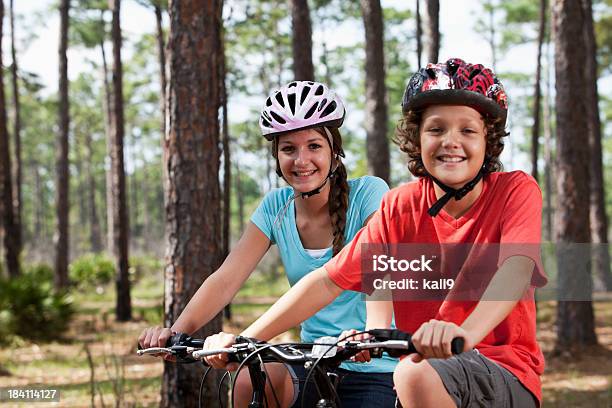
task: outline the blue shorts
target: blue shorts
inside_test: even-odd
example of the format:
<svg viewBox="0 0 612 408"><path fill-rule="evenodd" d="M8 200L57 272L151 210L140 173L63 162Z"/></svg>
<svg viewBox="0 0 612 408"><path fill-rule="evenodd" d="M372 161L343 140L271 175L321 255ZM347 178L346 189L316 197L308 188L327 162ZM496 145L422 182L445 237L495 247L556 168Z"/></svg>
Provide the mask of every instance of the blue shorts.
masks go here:
<svg viewBox="0 0 612 408"><path fill-rule="evenodd" d="M393 373L359 372L346 370L341 368L338 368L333 372L338 375L339 381L337 391L341 404L341 408L349 408L394 407L396 395L393 385ZM289 371L293 371L299 381L299 393L296 398L292 408L301 408L306 378L308 371L301 366L291 366ZM310 408L315 407L316 403L320 398L313 380L312 376L305 391L304 403L303 408Z"/></svg>

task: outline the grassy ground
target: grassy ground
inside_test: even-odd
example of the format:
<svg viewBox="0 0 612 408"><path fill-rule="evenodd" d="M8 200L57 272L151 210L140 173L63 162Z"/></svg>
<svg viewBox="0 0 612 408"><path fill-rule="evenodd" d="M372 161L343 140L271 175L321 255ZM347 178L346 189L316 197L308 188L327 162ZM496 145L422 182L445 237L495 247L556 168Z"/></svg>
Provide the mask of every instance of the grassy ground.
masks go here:
<svg viewBox="0 0 612 408"><path fill-rule="evenodd" d="M76 293L74 299L79 311L64 341L45 344L21 343L9 348L0 349L0 366L7 370L10 375L0 375L0 388L43 384L61 389L61 402L39 404L35 406L91 407L91 387L92 365L95 384L95 406L119 406L158 406L163 364L158 359L137 357L134 352L137 336L143 328L161 322L163 288L159 279L148 279L139 283L132 291L135 321L126 323L118 323L113 319L114 298L110 289L100 293ZM599 302L595 304L597 332L600 346L578 354L568 354L551 357L555 336L554 329L555 307L554 301L538 304L538 338L547 358L547 367L543 380L544 407L612 407L612 302ZM225 325L225 330L237 332L251 322L273 302L276 297L286 289L284 278L276 280L272 285L261 277L250 281L233 304L233 323ZM292 332L283 337L295 337L296 333ZM2 407L12 405L0 403Z"/></svg>

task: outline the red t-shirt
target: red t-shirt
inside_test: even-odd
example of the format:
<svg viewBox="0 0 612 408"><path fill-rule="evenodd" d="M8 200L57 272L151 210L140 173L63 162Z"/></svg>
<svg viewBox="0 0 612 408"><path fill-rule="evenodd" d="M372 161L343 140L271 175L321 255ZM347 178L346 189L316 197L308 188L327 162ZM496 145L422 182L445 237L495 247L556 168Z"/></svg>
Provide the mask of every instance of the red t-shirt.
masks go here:
<svg viewBox="0 0 612 408"><path fill-rule="evenodd" d="M370 221L340 253L325 265L331 279L339 286L348 290L362 291L361 258L362 244L386 243L391 244L405 243L442 244L458 243L497 244L539 244L541 239L541 217L542 201L541 192L535 180L522 171L492 173L483 177L483 191L471 208L461 218L455 219L443 210L434 218L426 212L436 200L433 184L430 178L422 178L394 189L385 195L379 209ZM502 322L489 333L477 346L481 353L510 371L541 401L541 384L540 377L544 368L544 358L536 340L536 314L534 301L521 299ZM432 301L394 301L395 320L398 328L408 332L414 332L425 322L433 318L452 322L461 325L478 302ZM523 253L505 253L501 250L500 256L524 255L533 259L536 264L531 282L532 286L542 287L546 282L538 252L527 250Z"/></svg>

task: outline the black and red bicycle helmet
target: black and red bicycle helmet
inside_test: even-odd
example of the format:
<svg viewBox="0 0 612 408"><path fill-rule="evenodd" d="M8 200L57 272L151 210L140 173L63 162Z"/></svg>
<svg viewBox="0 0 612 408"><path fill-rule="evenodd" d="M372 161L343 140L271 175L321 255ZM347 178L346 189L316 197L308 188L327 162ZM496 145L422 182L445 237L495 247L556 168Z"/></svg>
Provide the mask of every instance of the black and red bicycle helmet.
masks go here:
<svg viewBox="0 0 612 408"><path fill-rule="evenodd" d="M404 112L436 104L453 104L469 106L484 114L497 118L501 118L505 125L508 108L507 96L501 83L492 71L480 64L470 64L458 58L451 58L445 62L436 64L430 63L412 76L405 90L402 102L402 108Z"/></svg>

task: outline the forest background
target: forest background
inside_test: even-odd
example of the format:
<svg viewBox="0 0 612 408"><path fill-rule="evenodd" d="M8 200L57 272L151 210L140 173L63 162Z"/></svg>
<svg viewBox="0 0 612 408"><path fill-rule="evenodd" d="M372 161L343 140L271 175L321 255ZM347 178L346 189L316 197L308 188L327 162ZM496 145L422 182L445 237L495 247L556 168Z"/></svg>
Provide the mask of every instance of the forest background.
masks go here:
<svg viewBox="0 0 612 408"><path fill-rule="evenodd" d="M184 405L168 397L169 368L160 387L161 364L131 358L136 333L146 325L172 321L178 311L162 308L168 266L177 262L167 241L167 233L177 226L168 206L170 191L181 186L164 174L175 120L162 114L171 100L163 84L173 80L174 68L168 58L171 32L168 4L154 0L5 1L2 46L6 141L2 162L10 165L15 223L5 221L8 212L4 205L2 231L3 285L0 291L0 341L8 345L0 357L0 385L55 384L63 389L69 405L116 403L120 405L145 404ZM249 216L265 193L283 184L274 173L274 163L258 127L259 110L267 92L295 78L293 43L311 52L314 79L330 84L347 101L348 115L343 130L349 177L375 173L388 180L392 187L411 180L403 155L390 141L400 112L400 101L407 80L420 64L455 57L493 67L510 94L509 136L502 159L506 170L521 170L537 175L545 197L543 241L558 242L563 233L552 217L567 208L558 192L566 178L563 168L554 165L563 152L558 119L557 95L559 46L551 35L553 7L562 8L564 1L541 2L533 0L431 1L233 1L209 3L218 10L223 7L222 18L211 23L223 32L225 64L217 81L223 82L228 101L225 112L220 91L214 141L221 162L213 170L219 193L205 199L207 216L219 225L210 229L208 239L217 240L209 264L195 273L203 279L239 236ZM593 281L596 302L581 302L578 310L564 314L555 302L544 303L539 312L539 329L550 359L545 395L547 404L576 405L610 402L612 330L612 313L606 300L612 286L608 268L596 268L582 277ZM600 189L604 217L591 207L591 219L566 242L592 242L607 249L607 216L612 210L612 71L612 5L611 1L574 1L590 7L597 47L585 47L577 65L597 61L594 77L584 70L582 91L597 83L600 178L574 172L588 211L590 191ZM227 313L226 328L238 330L262 312L286 287L279 258L272 250ZM382 5L381 72L367 76L369 45L365 33L371 12ZM308 5L312 36L295 36L292 7ZM568 148L579 158L593 125L584 121ZM389 160L383 164L367 154L370 144L389 149ZM570 346L583 344L584 361L569 355ZM373 97L387 109L384 116L368 108ZM176 293L166 291L166 304L183 304ZM587 105L586 95L572 94L571 104ZM366 88L377 81L384 84L382 95ZM78 354L76 365L69 364L70 354ZM581 310L586 303L594 307L595 313ZM25 350L21 359L10 348ZM597 228L605 218L605 235ZM20 256L10 258L15 246ZM19 245L9 242L18 235Z"/></svg>

